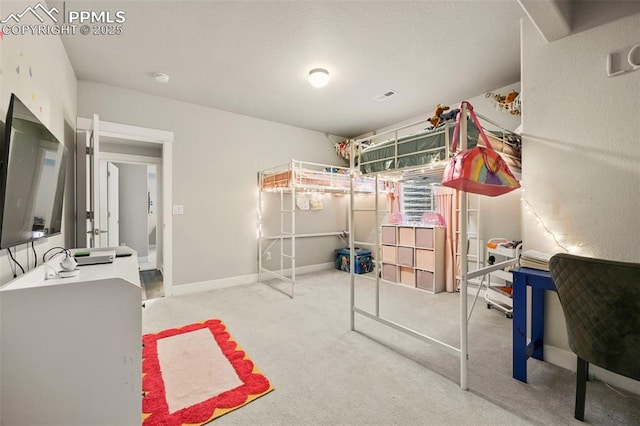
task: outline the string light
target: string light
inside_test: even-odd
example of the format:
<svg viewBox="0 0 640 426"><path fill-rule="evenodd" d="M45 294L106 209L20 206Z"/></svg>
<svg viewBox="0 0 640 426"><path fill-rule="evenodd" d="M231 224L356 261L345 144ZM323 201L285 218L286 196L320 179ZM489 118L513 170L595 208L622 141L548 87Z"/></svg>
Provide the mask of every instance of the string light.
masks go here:
<svg viewBox="0 0 640 426"><path fill-rule="evenodd" d="M578 251L579 247L580 246L572 245L568 247L564 245L560 242L558 238L549 228L546 224L543 219L535 210L529 201L524 196L524 187L521 191L521 201L525 202L525 207L527 212L533 215L537 223L541 225L545 232L549 235L556 245L562 249L566 252L570 253Z"/></svg>

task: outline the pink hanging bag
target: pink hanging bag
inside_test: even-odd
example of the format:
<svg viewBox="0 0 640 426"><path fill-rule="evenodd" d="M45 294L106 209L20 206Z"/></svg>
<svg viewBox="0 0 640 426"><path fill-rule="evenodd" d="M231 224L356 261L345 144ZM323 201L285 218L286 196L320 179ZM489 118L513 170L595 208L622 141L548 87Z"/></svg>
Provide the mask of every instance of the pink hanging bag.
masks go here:
<svg viewBox="0 0 640 426"><path fill-rule="evenodd" d="M450 160L445 168L442 185L467 192L490 196L498 196L520 188L520 184L513 174L504 160L492 147L485 134L471 105L464 100L460 106L460 111L456 118L451 152L456 152L460 129L460 123L463 103L466 106L471 118L479 133L485 146L478 145L473 148L456 153Z"/></svg>

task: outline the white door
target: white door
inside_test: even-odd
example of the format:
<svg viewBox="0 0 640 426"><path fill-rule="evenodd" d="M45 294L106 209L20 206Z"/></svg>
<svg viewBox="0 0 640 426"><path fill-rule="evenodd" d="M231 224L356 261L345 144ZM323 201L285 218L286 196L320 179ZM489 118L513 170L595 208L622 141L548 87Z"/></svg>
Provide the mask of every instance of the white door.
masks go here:
<svg viewBox="0 0 640 426"><path fill-rule="evenodd" d="M107 180L106 184L107 194L107 231L108 247L115 247L119 246L119 221L119 170L117 166L111 162L107 162Z"/></svg>
<svg viewBox="0 0 640 426"><path fill-rule="evenodd" d="M150 269L157 269L157 264L158 236L158 232L157 228L158 224L157 217L158 193L158 185L157 170L160 166L152 165L147 165L147 195L148 219L147 223L148 239L148 248L149 250L148 261Z"/></svg>
<svg viewBox="0 0 640 426"><path fill-rule="evenodd" d="M94 248L103 247L108 247L108 242L106 226L106 221L103 225L101 215L101 196L100 192L101 180L100 153L100 139L99 118L97 114L94 114L90 129L87 133L87 171L86 175L87 181L87 221L88 247Z"/></svg>

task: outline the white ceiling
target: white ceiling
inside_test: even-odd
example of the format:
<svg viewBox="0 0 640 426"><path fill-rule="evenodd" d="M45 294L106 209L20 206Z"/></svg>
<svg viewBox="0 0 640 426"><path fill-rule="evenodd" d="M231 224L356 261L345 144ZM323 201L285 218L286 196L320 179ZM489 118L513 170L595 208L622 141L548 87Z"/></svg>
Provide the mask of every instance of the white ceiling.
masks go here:
<svg viewBox="0 0 640 426"><path fill-rule="evenodd" d="M516 0L436 1L95 1L89 2L65 1L65 10L124 10L126 15L122 36L75 35L62 38L78 79L103 83L341 136L351 137L423 113L430 113L437 103L448 104L520 81L520 49L519 20L526 16ZM333 78L327 87L315 90L306 80L307 72L313 67L326 67ZM158 71L170 74L169 84L156 83L152 77ZM396 95L382 102L372 99L390 89L397 91ZM49 5L63 6L61 2L49 1Z"/></svg>

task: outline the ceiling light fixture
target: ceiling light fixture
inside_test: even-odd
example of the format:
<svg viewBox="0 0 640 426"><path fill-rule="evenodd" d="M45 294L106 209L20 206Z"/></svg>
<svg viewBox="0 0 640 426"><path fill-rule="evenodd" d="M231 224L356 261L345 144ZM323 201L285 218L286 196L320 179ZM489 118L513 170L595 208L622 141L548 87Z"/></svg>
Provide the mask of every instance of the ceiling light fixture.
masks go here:
<svg viewBox="0 0 640 426"><path fill-rule="evenodd" d="M157 82L162 83L168 83L170 78L168 74L157 72L154 74L154 78Z"/></svg>
<svg viewBox="0 0 640 426"><path fill-rule="evenodd" d="M310 84L314 87L319 88L326 86L330 81L330 77L329 73L326 69L322 68L315 68L310 71L308 76L308 80Z"/></svg>

